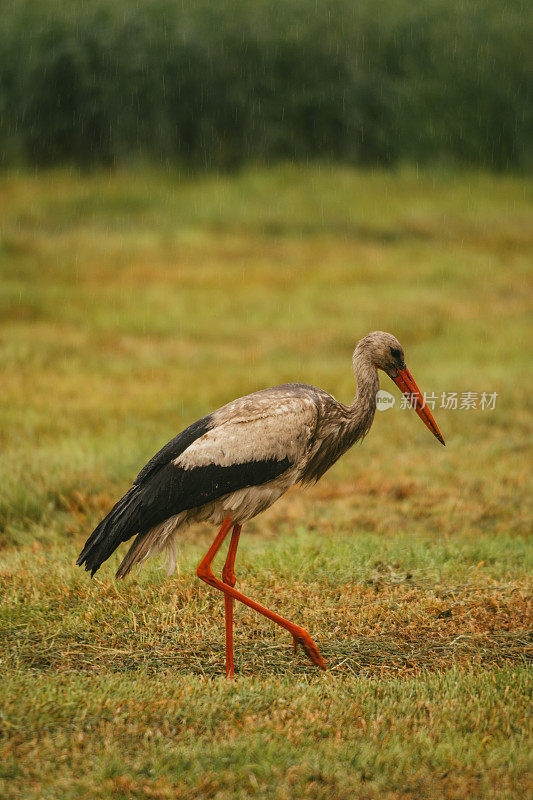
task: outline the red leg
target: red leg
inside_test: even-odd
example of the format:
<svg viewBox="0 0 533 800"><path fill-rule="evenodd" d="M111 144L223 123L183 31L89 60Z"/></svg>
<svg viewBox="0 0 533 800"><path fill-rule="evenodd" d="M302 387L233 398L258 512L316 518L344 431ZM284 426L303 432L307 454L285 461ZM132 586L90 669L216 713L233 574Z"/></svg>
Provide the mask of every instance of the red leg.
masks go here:
<svg viewBox="0 0 533 800"><path fill-rule="evenodd" d="M225 521L211 546L197 568L197 576L211 586L222 591L225 595L238 600L287 630L293 637L294 644L300 644L310 659L314 663L322 669L326 669L325 663L316 645L307 631L266 608L255 601L247 597L229 585L214 576L211 567L212 562L227 534L232 523L228 516Z"/></svg>
<svg viewBox="0 0 533 800"><path fill-rule="evenodd" d="M234 679L233 640L233 597L225 594L224 598L225 602L226 655L226 678ZM232 587L236 584L236 577L234 571L234 565L241 529L241 525L236 524L233 528L231 539L225 564L223 570L222 575L223 583Z"/></svg>

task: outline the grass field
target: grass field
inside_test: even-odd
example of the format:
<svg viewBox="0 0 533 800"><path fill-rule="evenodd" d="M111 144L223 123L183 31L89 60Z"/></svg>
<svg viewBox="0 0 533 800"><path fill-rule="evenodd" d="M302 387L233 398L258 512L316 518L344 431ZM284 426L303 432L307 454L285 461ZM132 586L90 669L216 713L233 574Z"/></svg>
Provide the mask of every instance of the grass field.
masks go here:
<svg viewBox="0 0 533 800"><path fill-rule="evenodd" d="M1 178L0 586L0 795L4 798L196 798L365 799L526 798L532 787L529 656L531 652L531 526L530 437L533 389L529 352L533 235L531 186L519 178L466 174L367 173L341 169L280 167L228 177L195 179L154 171L83 176L67 171ZM224 675L223 602L193 572L216 531L201 525L185 533L175 575L167 579L152 561L139 575L119 584L113 579L118 553L91 579L73 565L86 536L153 453L184 426L235 396L288 380L315 383L347 403L355 391L350 359L356 340L374 328L395 332L406 349L407 363L423 391L498 393L495 410L434 409L448 447L442 449L412 411L398 408L377 415L372 431L311 490L292 492L245 528L237 561L237 587L310 630L331 669L320 674L301 653L295 656L286 634L242 606L236 609L236 682L228 685ZM381 386L399 396L389 378Z"/></svg>

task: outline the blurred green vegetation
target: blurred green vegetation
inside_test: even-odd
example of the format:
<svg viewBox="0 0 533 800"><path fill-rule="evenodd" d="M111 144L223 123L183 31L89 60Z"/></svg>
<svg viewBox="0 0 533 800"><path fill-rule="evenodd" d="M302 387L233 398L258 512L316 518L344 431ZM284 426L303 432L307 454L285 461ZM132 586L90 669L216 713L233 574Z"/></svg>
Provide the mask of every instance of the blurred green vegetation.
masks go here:
<svg viewBox="0 0 533 800"><path fill-rule="evenodd" d="M415 4L406 0L319 0L314 4L303 0L227 0L223 3L182 0L114 0L42 0L38 2L4 2L0 33L0 142L3 165L73 163L87 167L145 160L177 163L193 168L236 168L243 163L282 160L339 160L347 163L391 165L403 161L468 163L498 169L531 167L533 69L530 54L533 26L531 7L519 0L437 0Z"/></svg>

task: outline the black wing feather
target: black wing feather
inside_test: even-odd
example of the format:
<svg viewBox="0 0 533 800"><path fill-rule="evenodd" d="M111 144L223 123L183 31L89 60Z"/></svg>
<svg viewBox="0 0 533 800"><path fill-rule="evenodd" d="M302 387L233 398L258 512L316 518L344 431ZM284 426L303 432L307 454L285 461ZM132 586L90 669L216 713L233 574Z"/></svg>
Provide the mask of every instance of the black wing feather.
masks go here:
<svg viewBox="0 0 533 800"><path fill-rule="evenodd" d="M122 541L126 541L134 534L128 532L139 518L142 499L139 488L153 477L170 462L176 458L196 440L212 428L212 415L207 415L182 431L155 454L141 470L135 479L134 484L116 504L90 535L76 563L80 565L85 564L87 570L94 572L112 553Z"/></svg>
<svg viewBox="0 0 533 800"><path fill-rule="evenodd" d="M182 468L170 463L153 476L151 480L140 488L139 494L141 502L138 520L139 530L147 531L157 524L182 511L198 507L239 489L265 483L279 476L289 468L290 462L287 457L282 460L269 459L225 466L213 464L187 469Z"/></svg>
<svg viewBox="0 0 533 800"><path fill-rule="evenodd" d="M135 485L141 484L149 478L160 469L176 458L196 440L206 433L213 427L212 420L212 415L210 414L192 424L180 433L170 441L159 451L152 458L140 471L134 482Z"/></svg>

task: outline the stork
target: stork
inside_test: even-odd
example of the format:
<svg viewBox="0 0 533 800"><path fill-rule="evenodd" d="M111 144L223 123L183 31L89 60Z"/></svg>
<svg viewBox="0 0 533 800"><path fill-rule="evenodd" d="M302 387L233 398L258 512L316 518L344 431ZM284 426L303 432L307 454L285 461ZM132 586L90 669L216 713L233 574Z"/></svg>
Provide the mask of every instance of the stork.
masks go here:
<svg viewBox="0 0 533 800"><path fill-rule="evenodd" d="M376 330L360 340L353 354L353 365L356 381L356 394L353 404L346 406L322 389L302 383L286 384L259 391L233 401L195 422L170 441L143 467L130 488L90 535L77 561L93 575L121 543L136 535L115 576L123 579L135 565L141 565L149 555L166 551L167 575L172 572L176 564L178 531L186 524L195 521L208 521L222 526L197 569L198 578L222 593L225 601L226 677L234 678L233 637L233 601L237 600L286 629L292 635L295 652L299 644L313 663L325 670L326 665L315 643L306 630L261 605L236 589L234 566L242 525L270 506L293 485L315 483L352 445L368 433L374 418L379 381L378 370L384 371L407 397L418 415L443 446L444 440L405 362L403 349L395 336ZM232 533L221 580L213 574L212 564L231 527Z"/></svg>

